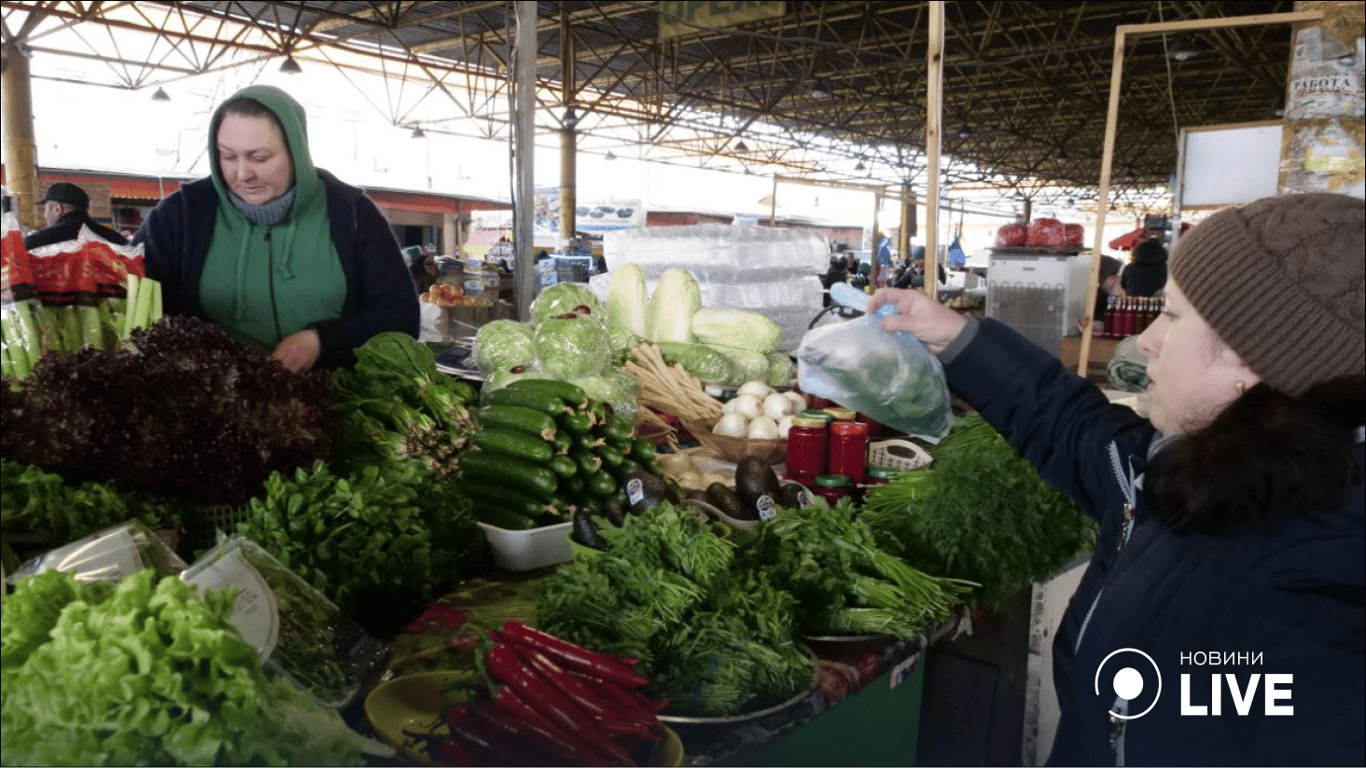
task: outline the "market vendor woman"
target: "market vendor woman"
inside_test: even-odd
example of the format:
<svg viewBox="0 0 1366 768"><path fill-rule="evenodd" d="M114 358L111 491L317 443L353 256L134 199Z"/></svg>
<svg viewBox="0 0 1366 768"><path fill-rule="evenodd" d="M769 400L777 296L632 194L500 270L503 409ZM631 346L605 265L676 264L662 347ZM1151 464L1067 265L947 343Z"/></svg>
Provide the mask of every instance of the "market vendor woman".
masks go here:
<svg viewBox="0 0 1366 768"><path fill-rule="evenodd" d="M917 293L885 288L873 296L868 310L894 302L902 312L882 322L887 329L911 331L942 358L951 389L985 416L1053 484L1070 495L1101 523L1096 551L1054 638L1054 677L1061 713L1049 763L1075 765L1363 764L1364 703L1363 428L1365 210L1360 199L1331 194L1301 194L1267 199L1218 212L1182 238L1171 260L1164 313L1138 339L1152 380L1146 391L1146 418L1108 399L1086 379L1066 374L1060 362L999 322L969 320Z"/></svg>
<svg viewBox="0 0 1366 768"><path fill-rule="evenodd" d="M381 331L419 332L419 309L416 290L392 231L376 206L359 190L314 167L308 148L306 118L302 106L282 90L269 86L250 86L223 103L213 115L209 136L212 176L185 185L153 210L133 240L145 244L148 276L162 282L166 314L189 314L214 322L239 341L264 347L293 372L353 364L353 350Z"/></svg>

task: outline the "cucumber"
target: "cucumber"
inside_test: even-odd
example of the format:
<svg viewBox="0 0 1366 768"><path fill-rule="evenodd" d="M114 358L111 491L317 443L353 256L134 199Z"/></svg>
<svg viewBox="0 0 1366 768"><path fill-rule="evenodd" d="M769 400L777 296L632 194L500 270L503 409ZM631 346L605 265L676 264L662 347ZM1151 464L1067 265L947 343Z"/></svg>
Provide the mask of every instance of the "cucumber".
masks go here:
<svg viewBox="0 0 1366 768"><path fill-rule="evenodd" d="M476 504L475 509L475 517L482 522L500 528L508 530L527 530L536 527L536 522L532 519L516 513L494 505Z"/></svg>
<svg viewBox="0 0 1366 768"><path fill-rule="evenodd" d="M541 392L546 395L557 397L570 407L576 409L581 409L588 406L588 397L582 389L573 383L561 380L549 379L519 379L508 384L507 388Z"/></svg>
<svg viewBox="0 0 1366 768"><path fill-rule="evenodd" d="M573 458L567 455L556 455L546 465L560 478L572 477L578 472L578 465Z"/></svg>
<svg viewBox="0 0 1366 768"><path fill-rule="evenodd" d="M548 462L554 454L552 444L535 435L511 429L486 428L472 435L471 440L480 450L507 455L538 463Z"/></svg>
<svg viewBox="0 0 1366 768"><path fill-rule="evenodd" d="M641 461L648 461L654 458L657 454L657 447L652 441L642 438L635 438L631 440L629 453L634 458Z"/></svg>
<svg viewBox="0 0 1366 768"><path fill-rule="evenodd" d="M512 489L472 479L467 479L460 483L460 490L476 502L477 506L493 506L533 519L545 513L547 509L547 503Z"/></svg>
<svg viewBox="0 0 1366 768"><path fill-rule="evenodd" d="M559 430L554 436L552 441L554 452L558 455L567 454L573 445L574 439L572 434L567 431Z"/></svg>
<svg viewBox="0 0 1366 768"><path fill-rule="evenodd" d="M586 480L576 474L574 476L563 478L558 489L556 494L573 500L582 497L586 489Z"/></svg>
<svg viewBox="0 0 1366 768"><path fill-rule="evenodd" d="M629 457L625 457L618 469L622 475L633 472L646 472L645 468L640 463ZM662 473L655 473L661 475Z"/></svg>
<svg viewBox="0 0 1366 768"><path fill-rule="evenodd" d="M554 440L558 431L555 422L549 415L541 411L521 406L507 405L489 405L477 410L474 415L479 423L487 427L495 427L518 430L541 437L546 440Z"/></svg>
<svg viewBox="0 0 1366 768"><path fill-rule="evenodd" d="M567 406L562 399L538 390L526 389L514 389L511 385L492 392L489 396L489 405L505 405L525 407L541 412L553 417L563 414L572 413L572 409Z"/></svg>
<svg viewBox="0 0 1366 768"><path fill-rule="evenodd" d="M574 412L572 413L564 413L557 417L557 424L561 427L571 432L578 434L586 434L590 433L594 425L593 417L591 413L583 412Z"/></svg>
<svg viewBox="0 0 1366 768"><path fill-rule="evenodd" d="M595 425L599 425L604 424L609 415L606 408L602 402L591 401L586 410L593 416Z"/></svg>
<svg viewBox="0 0 1366 768"><path fill-rule="evenodd" d="M575 506L573 502L565 495L557 491L557 493L551 496L549 503L550 509L549 514L555 517L563 517L568 516Z"/></svg>
<svg viewBox="0 0 1366 768"><path fill-rule="evenodd" d="M468 451L459 458L462 477L467 475L510 488L518 489L543 498L553 493L557 486L558 478L552 470L545 466L506 455L490 453L485 451Z"/></svg>
<svg viewBox="0 0 1366 768"><path fill-rule="evenodd" d="M623 438L630 437L633 432L633 427L627 420L615 415L609 415L606 420L602 428L603 432L610 437Z"/></svg>
<svg viewBox="0 0 1366 768"><path fill-rule="evenodd" d="M570 451L576 450L593 451L598 447L605 444L605 441L601 438L596 437L590 433L574 433L573 438L574 447Z"/></svg>
<svg viewBox="0 0 1366 768"><path fill-rule="evenodd" d="M608 472L600 472L595 474L587 480L587 490L592 495L601 498L609 497L613 495L619 486L616 481Z"/></svg>
<svg viewBox="0 0 1366 768"><path fill-rule="evenodd" d="M622 452L615 448L609 445L602 445L592 450L602 461L603 467L609 471L614 471L620 467L624 459Z"/></svg>
<svg viewBox="0 0 1366 768"><path fill-rule="evenodd" d="M579 449L571 451L570 457L575 461L578 466L578 474L586 479L598 474L602 466L602 459L591 451Z"/></svg>

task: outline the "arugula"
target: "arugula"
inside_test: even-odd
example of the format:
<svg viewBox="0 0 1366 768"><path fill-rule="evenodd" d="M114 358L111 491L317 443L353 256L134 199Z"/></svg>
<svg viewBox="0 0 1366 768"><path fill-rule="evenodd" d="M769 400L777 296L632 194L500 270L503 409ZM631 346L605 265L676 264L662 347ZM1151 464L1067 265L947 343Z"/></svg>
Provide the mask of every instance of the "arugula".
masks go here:
<svg viewBox="0 0 1366 768"><path fill-rule="evenodd" d="M1071 499L1047 483L980 415L972 415L958 422L934 451L934 462L929 468L904 474L870 490L865 499L863 516L884 546L924 570L979 583L972 597L991 606L1033 580L1045 578L1068 561L1094 547L1096 524Z"/></svg>
<svg viewBox="0 0 1366 768"><path fill-rule="evenodd" d="M201 595L175 577L154 583L154 572L147 569L117 584L82 584L68 574L50 571L20 582L4 604L0 643L0 740L6 765L137 765L142 764L227 765L360 765L362 740L348 728L337 713L322 709L285 680L266 676L255 652L228 621L234 595L225 591Z"/></svg>

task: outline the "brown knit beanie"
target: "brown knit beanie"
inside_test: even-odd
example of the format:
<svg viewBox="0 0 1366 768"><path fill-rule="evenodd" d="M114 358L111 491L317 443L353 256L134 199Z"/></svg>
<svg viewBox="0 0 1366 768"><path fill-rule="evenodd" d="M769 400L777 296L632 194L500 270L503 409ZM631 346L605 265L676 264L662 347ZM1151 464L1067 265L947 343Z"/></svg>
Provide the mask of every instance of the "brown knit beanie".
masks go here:
<svg viewBox="0 0 1366 768"><path fill-rule="evenodd" d="M1341 194L1305 193L1264 199L1216 213L1181 238L1169 264L1172 279L1214 331L1271 387L1296 397L1317 383L1341 376L1366 373L1365 337L1366 291L1364 284L1366 241L1366 204L1361 200Z"/></svg>

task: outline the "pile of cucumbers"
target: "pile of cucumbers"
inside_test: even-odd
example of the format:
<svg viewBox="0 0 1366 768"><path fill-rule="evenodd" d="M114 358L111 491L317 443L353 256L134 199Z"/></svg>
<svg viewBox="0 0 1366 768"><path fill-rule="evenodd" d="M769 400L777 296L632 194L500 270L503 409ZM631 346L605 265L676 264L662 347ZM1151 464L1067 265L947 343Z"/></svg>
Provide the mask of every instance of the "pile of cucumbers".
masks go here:
<svg viewBox="0 0 1366 768"><path fill-rule="evenodd" d="M569 382L545 379L519 379L489 394L487 404L473 413L479 425L460 461L460 488L474 503L475 519L500 528L519 531L569 521L576 512L589 516L604 516L619 524L631 508L626 489L630 477L648 477L661 484L662 469L656 457L656 447L651 441L634 437L632 424L586 396L581 388Z"/></svg>

